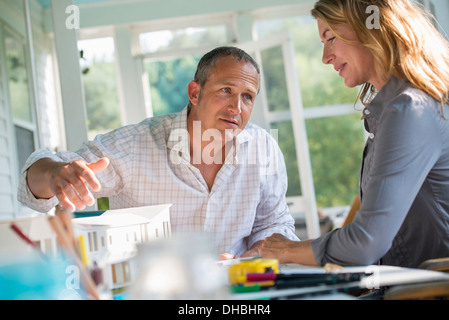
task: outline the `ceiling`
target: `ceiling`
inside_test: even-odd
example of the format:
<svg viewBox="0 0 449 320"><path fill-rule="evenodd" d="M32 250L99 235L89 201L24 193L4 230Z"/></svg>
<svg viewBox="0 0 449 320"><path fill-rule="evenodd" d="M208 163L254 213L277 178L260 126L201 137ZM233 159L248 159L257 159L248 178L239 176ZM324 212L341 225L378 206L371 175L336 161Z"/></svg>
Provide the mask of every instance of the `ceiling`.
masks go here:
<svg viewBox="0 0 449 320"><path fill-rule="evenodd" d="M88 4L106 2L119 2L124 0L73 0L73 4L76 5ZM51 0L37 0L37 1L43 8L47 8L51 7Z"/></svg>

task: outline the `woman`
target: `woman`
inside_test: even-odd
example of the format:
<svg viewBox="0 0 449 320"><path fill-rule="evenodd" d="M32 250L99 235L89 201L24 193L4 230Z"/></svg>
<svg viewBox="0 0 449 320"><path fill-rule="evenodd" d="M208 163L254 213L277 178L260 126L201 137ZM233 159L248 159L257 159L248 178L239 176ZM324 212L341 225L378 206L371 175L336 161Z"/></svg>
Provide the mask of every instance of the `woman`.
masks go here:
<svg viewBox="0 0 449 320"><path fill-rule="evenodd" d="M449 88L449 44L439 33L423 10L409 0L321 0L316 3L312 13L317 20L319 33L323 43L323 63L332 65L349 87L361 85L360 98L365 107L363 113L364 126L369 133L364 152L360 180L361 207L352 224L324 235L317 239L298 242L288 241L278 234L266 239L260 252L263 257L279 259L281 263L298 263L312 265L322 265L329 263L344 265L366 265L376 263L406 267L416 267L425 260L433 258L449 257L449 121L444 116L449 114L448 98Z"/></svg>

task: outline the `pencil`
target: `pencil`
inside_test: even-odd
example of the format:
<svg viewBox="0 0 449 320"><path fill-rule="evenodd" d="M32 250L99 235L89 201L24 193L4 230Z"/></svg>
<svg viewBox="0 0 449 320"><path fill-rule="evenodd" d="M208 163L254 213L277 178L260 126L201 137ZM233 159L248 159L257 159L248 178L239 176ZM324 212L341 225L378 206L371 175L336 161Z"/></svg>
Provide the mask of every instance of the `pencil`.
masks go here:
<svg viewBox="0 0 449 320"><path fill-rule="evenodd" d="M66 255L79 267L81 278L82 283L89 297L89 298L98 300L100 297L98 291L98 289L85 266L81 261L76 251L76 249L73 245L73 242L70 238L67 231L63 226L60 215L57 215L49 217L49 221L50 225L56 234L58 243L61 248Z"/></svg>
<svg viewBox="0 0 449 320"><path fill-rule="evenodd" d="M78 238L78 242L79 246L80 256L82 261L85 266L88 266L88 258L86 250L85 241L84 243L84 238L81 234Z"/></svg>
<svg viewBox="0 0 449 320"><path fill-rule="evenodd" d="M72 223L72 219L71 215L62 205L58 204L55 208L55 216L58 216L66 233L66 234L71 245L75 248L76 248L76 242Z"/></svg>
<svg viewBox="0 0 449 320"><path fill-rule="evenodd" d="M10 228L22 239L28 244L41 254L43 257L47 258L43 252L41 250L36 244L36 243L31 240L16 224L12 223L11 222Z"/></svg>

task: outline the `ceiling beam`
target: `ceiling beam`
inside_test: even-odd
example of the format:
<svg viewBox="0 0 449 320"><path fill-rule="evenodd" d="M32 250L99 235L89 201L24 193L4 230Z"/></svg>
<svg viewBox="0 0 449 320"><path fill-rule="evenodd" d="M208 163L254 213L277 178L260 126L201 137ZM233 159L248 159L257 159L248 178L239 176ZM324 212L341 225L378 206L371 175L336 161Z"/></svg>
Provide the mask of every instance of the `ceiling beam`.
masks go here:
<svg viewBox="0 0 449 320"><path fill-rule="evenodd" d="M235 12L242 13L265 8L292 5L296 6L307 3L314 3L314 0L279 0L275 1L269 0L229 0L225 2L219 2L207 0L192 0L188 1L170 0L137 0L133 1L112 1L97 2L90 4L79 4L80 14L80 28L89 28L114 25L127 25L146 21L162 19L229 12ZM53 32L51 7L44 10L44 26L47 33Z"/></svg>

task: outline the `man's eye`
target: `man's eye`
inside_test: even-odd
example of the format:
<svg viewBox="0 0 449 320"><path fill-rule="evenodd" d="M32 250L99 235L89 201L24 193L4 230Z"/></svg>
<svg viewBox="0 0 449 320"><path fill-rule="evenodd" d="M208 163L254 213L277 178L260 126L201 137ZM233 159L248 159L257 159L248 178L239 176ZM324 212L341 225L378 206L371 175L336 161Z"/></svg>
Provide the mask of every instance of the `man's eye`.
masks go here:
<svg viewBox="0 0 449 320"><path fill-rule="evenodd" d="M254 100L253 99L252 95L248 94L246 94L244 95L245 99L246 99L250 101Z"/></svg>
<svg viewBox="0 0 449 320"><path fill-rule="evenodd" d="M230 93L230 88L224 88L221 90L225 93Z"/></svg>

